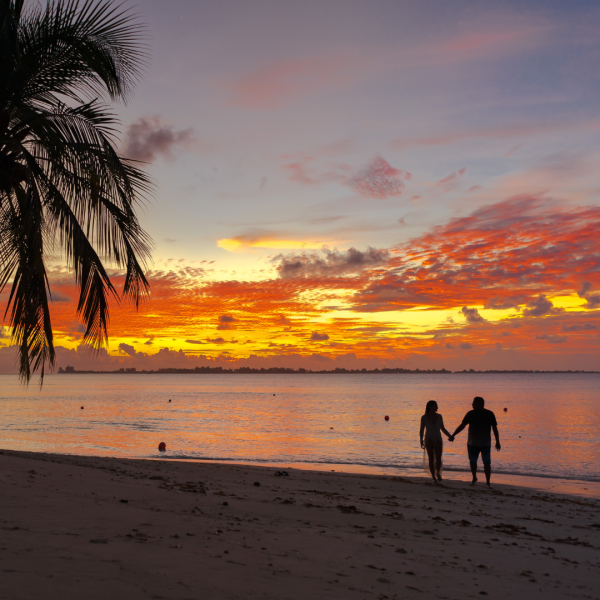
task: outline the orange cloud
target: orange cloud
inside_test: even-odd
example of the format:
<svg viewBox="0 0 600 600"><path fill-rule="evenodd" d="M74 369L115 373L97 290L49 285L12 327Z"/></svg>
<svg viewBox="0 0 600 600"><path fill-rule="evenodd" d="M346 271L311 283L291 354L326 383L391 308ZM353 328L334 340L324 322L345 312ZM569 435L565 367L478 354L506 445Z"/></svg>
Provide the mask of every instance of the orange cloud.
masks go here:
<svg viewBox="0 0 600 600"><path fill-rule="evenodd" d="M180 267L148 273L153 295L137 312L128 305L111 305L111 354L98 354L98 364L150 368L173 365L190 365L189 357L197 357L201 364L289 365L293 358L296 367L325 361L332 365L369 364L388 365L402 360L422 368L426 360L439 367L466 366L463 359L523 367L524 356L539 356L527 363L543 369L557 353L579 356L581 365L600 350L600 316L597 299L600 294L600 262L597 233L600 226L600 207L561 207L536 197L525 196L484 207L393 248L339 251L330 249L274 257L275 276L259 281L213 281L202 268ZM83 328L75 321L77 293L66 272L58 270L51 274L52 288L60 293L62 301L53 306L52 318L58 344L66 348L61 356L89 364L78 349ZM214 333L234 329L237 339L228 339ZM3 334L0 344L7 353L10 340ZM318 342L320 359L299 359L313 355ZM115 274L115 285L123 285L123 275Z"/></svg>
<svg viewBox="0 0 600 600"><path fill-rule="evenodd" d="M388 262L389 267L381 277L355 295L356 309L369 311L394 310L426 306L446 307L473 304L514 304L515 298L531 300L540 294L567 291L573 293L580 288L583 279L587 279L597 287L600 283L600 261L598 255L597 229L600 224L600 207L558 208L536 197L527 196L515 198L479 209L470 216L453 220L447 225L436 227L429 233L393 249L396 256Z"/></svg>

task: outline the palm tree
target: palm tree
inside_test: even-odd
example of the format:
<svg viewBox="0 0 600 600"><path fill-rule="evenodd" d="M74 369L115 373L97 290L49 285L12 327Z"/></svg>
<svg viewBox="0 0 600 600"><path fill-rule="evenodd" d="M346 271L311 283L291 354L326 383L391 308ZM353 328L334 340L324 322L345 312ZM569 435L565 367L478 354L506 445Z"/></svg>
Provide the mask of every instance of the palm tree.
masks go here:
<svg viewBox="0 0 600 600"><path fill-rule="evenodd" d="M109 298L120 299L110 278L105 265L112 265L125 274L122 295L134 301L136 307L150 289L144 273L151 240L141 228L134 211L137 202L151 191L150 179L129 160L119 155L115 147L116 119L103 100L126 100L144 64L145 53L141 28L134 15L108 0L49 0L45 7L23 8L24 0L0 0L0 292L11 283L5 318L9 316L13 341L18 347L20 377L27 383L36 370L43 380L45 369L54 365L55 358L49 301L51 297L47 267L48 257L59 253L73 270L79 291L77 311L85 326L83 341L97 350L108 342Z"/></svg>

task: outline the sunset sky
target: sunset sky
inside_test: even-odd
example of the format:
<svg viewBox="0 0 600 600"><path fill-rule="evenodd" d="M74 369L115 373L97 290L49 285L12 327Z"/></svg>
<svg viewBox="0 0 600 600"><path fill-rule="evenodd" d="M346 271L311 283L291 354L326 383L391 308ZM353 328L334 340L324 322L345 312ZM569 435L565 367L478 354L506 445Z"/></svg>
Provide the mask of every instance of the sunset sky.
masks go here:
<svg viewBox="0 0 600 600"><path fill-rule="evenodd" d="M146 163L157 190L140 211L140 220L155 242L150 272L151 296L138 310L126 304L111 306L110 347L95 358L80 347L83 328L76 319L76 288L59 255L52 262L53 317L59 366L104 369L207 365L328 369L351 368L600 369L600 4L589 1L351 1L245 1L139 0L134 9L148 26L149 64L128 106L115 106L122 122L119 151ZM7 328L0 329L0 372L15 366Z"/></svg>

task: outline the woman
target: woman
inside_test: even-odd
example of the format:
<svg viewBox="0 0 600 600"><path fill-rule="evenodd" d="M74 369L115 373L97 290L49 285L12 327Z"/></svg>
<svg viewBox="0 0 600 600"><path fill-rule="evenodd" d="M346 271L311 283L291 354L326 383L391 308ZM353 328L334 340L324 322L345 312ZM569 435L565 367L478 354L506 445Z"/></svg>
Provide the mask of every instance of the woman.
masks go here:
<svg viewBox="0 0 600 600"><path fill-rule="evenodd" d="M443 443L441 433L442 432L450 439L451 435L444 427L442 415L437 414L438 406L436 401L432 400L427 402L425 414L421 417L420 434L420 446L427 451L429 462L429 468L435 484L442 480L441 474L442 462Z"/></svg>

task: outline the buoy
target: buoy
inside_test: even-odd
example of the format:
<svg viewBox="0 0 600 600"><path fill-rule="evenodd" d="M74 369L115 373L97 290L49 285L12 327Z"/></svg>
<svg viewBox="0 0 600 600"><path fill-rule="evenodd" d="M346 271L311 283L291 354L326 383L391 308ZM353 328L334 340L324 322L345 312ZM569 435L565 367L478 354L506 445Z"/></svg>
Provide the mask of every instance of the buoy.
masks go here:
<svg viewBox="0 0 600 600"><path fill-rule="evenodd" d="M81 406L81 410L85 409L83 408L85 407Z"/></svg>
<svg viewBox="0 0 600 600"><path fill-rule="evenodd" d="M274 397L276 394L273 394Z"/></svg>
<svg viewBox="0 0 600 600"><path fill-rule="evenodd" d="M385 421L389 421L389 417L388 415L384 415L386 416L384 417Z"/></svg>
<svg viewBox="0 0 600 600"><path fill-rule="evenodd" d="M159 451L164 452L166 451L166 443L164 442L160 442L158 447Z"/></svg>
<svg viewBox="0 0 600 600"><path fill-rule="evenodd" d="M505 406L504 411L505 412L507 412L507 408Z"/></svg>
<svg viewBox="0 0 600 600"><path fill-rule="evenodd" d="M171 399L169 399L169 403L171 403Z"/></svg>

